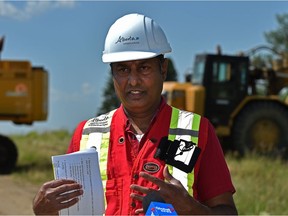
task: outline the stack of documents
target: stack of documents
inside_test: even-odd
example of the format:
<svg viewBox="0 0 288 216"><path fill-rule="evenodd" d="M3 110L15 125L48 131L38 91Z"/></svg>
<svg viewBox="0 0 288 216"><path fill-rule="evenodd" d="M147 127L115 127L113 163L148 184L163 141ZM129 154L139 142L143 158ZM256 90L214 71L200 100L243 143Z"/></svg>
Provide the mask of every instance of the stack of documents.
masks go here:
<svg viewBox="0 0 288 216"><path fill-rule="evenodd" d="M99 165L98 158L98 154L95 148L84 150L69 154L60 155L52 156L52 160L53 168L55 179L71 179L76 181L81 184L84 192L79 198L81 200L76 204L68 208L64 209L60 211L60 215L103 215L105 210L104 203L104 197L103 186L101 178Z"/></svg>

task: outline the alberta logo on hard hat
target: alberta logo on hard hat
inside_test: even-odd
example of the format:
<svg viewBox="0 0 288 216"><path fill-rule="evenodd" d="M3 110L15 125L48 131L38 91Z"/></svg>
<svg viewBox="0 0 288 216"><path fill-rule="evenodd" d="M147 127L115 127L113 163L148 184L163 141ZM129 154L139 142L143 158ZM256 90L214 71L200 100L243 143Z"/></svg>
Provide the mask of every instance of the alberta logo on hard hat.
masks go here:
<svg viewBox="0 0 288 216"><path fill-rule="evenodd" d="M115 42L115 44L120 43L127 44L140 43L138 42L140 38L137 36L136 37L132 36L127 37L119 36L118 40Z"/></svg>

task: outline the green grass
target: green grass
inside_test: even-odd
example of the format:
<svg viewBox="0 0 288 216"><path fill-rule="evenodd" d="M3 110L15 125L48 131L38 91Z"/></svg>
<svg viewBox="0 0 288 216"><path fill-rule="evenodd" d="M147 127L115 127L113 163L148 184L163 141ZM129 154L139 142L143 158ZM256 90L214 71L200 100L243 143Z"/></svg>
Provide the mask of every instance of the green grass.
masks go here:
<svg viewBox="0 0 288 216"><path fill-rule="evenodd" d="M248 155L243 159L239 160L228 155L226 157L234 184L236 188L236 192L234 199L238 209L239 214L250 214L280 215L288 215L288 210L287 206L288 200L288 183L287 185L288 175L287 162L279 159L275 159L253 155Z"/></svg>
<svg viewBox="0 0 288 216"><path fill-rule="evenodd" d="M51 158L52 155L65 154L71 138L71 135L65 130L60 130L58 131L53 131L41 133L31 132L26 135L13 135L9 137L16 143L18 150L18 160L16 170L12 173L16 178L21 180L25 179L30 182L38 184L54 178L52 169Z"/></svg>
<svg viewBox="0 0 288 216"><path fill-rule="evenodd" d="M238 159L231 154L227 154L226 158L236 190L234 198L236 204L240 215L288 215L288 210L287 206L288 200L288 183L287 185L288 175L287 163L278 159L274 159L252 155L248 155L242 159ZM14 135L9 137L17 144L19 155L17 167L12 174L15 179L32 183L38 185L49 180L53 179L53 174L51 162L51 156L65 153L71 138L71 134L64 130L41 133L32 132L26 135Z"/></svg>

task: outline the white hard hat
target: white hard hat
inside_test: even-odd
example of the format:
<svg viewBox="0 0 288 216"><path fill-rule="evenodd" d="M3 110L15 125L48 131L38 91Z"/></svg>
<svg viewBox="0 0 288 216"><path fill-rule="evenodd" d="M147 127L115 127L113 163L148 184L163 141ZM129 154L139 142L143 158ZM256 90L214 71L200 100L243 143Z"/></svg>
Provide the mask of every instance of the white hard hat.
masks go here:
<svg viewBox="0 0 288 216"><path fill-rule="evenodd" d="M169 53L172 50L168 42L164 32L161 28L155 21L148 17L143 15L134 13L126 15L118 19L110 28L106 37L104 50L103 52L102 59L104 63L108 63L124 61L143 59L152 58L161 54Z"/></svg>

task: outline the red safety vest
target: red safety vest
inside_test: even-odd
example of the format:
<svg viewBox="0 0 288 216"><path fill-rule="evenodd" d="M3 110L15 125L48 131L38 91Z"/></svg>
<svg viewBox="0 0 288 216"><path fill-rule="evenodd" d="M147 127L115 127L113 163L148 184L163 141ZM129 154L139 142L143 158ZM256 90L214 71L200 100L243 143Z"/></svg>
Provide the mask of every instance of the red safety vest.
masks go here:
<svg viewBox="0 0 288 216"><path fill-rule="evenodd" d="M153 158L161 137L168 136L169 140L180 139L191 140L197 144L198 142L198 134L200 123L200 116L195 114L177 109L165 104L158 114L150 129L143 138L145 142L138 155L133 162L127 153L129 150L129 144L126 144L125 130L126 118L122 107L109 113L87 121L83 129L80 145L80 150L94 146L98 149L101 174L105 187L105 192L107 207L105 215L128 215L135 214L136 209L142 208L142 203L134 200L130 198L131 191L130 184L136 184L151 188L157 189L157 186L139 177L139 171L145 171L159 178L164 179L163 174L163 169L165 165L164 161ZM174 177L181 181L191 195L193 195L193 186L195 175L198 169L197 165L201 159L201 153L194 169L189 175L176 168L169 169ZM200 148L204 150L206 141L205 139Z"/></svg>

